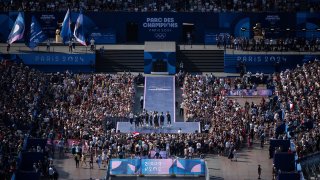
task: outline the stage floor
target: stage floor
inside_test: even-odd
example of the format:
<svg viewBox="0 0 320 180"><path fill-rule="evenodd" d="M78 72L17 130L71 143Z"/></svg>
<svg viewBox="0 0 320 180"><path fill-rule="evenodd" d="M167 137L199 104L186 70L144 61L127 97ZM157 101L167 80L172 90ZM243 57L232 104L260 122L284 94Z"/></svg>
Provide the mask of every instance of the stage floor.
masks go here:
<svg viewBox="0 0 320 180"><path fill-rule="evenodd" d="M117 132L118 130L122 133L132 133L136 132L144 134L157 133L169 133L174 134L178 133L178 130L181 129L181 132L184 133L190 133L201 132L200 122L176 122L171 124L171 126L166 125L162 128L159 128L157 129L153 127L135 127L134 122L132 125L128 122L118 122L117 125Z"/></svg>

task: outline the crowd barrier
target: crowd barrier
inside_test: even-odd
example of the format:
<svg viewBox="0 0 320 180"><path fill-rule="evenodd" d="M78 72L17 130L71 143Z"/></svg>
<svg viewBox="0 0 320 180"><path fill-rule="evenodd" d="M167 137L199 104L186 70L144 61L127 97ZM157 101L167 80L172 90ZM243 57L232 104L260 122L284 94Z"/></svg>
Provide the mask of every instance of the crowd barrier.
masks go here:
<svg viewBox="0 0 320 180"><path fill-rule="evenodd" d="M205 176L206 172L205 161L201 159L112 159L109 166L110 175L192 175Z"/></svg>
<svg viewBox="0 0 320 180"><path fill-rule="evenodd" d="M47 141L46 139L33 138L29 138L28 141L27 146L26 144L26 149L24 150L28 151L32 148L37 148L37 146L40 146L42 150L43 149L44 151Z"/></svg>
<svg viewBox="0 0 320 180"><path fill-rule="evenodd" d="M280 170L284 172L290 172L295 171L295 154L293 153L283 152L279 152L274 155L273 163L277 170Z"/></svg>
<svg viewBox="0 0 320 180"><path fill-rule="evenodd" d="M278 180L300 180L300 174L297 172L288 172L290 173L286 172L281 172L283 173L279 173L277 179Z"/></svg>
<svg viewBox="0 0 320 180"><path fill-rule="evenodd" d="M288 152L288 151L290 147L290 140L274 139L270 139L270 145L272 149L275 149L277 147L281 147L282 152Z"/></svg>

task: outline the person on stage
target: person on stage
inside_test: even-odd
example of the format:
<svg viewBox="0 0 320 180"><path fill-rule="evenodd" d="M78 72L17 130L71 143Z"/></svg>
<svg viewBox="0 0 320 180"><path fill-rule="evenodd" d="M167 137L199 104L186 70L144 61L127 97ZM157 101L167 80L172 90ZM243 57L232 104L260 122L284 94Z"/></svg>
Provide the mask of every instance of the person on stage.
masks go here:
<svg viewBox="0 0 320 180"><path fill-rule="evenodd" d="M135 127L139 127L139 123L140 119L139 116L135 115Z"/></svg>
<svg viewBox="0 0 320 180"><path fill-rule="evenodd" d="M167 124L170 125L171 125L171 116L168 110L166 114L167 120Z"/></svg>
<svg viewBox="0 0 320 180"><path fill-rule="evenodd" d="M149 118L150 123L150 127L153 127L153 112L151 110Z"/></svg>
<svg viewBox="0 0 320 180"><path fill-rule="evenodd" d="M145 113L145 122L146 126L149 126L149 114L147 110Z"/></svg>
<svg viewBox="0 0 320 180"><path fill-rule="evenodd" d="M157 128L159 127L158 115L156 111L155 110L153 119L154 121L154 127Z"/></svg>
<svg viewBox="0 0 320 180"><path fill-rule="evenodd" d="M164 124L165 117L164 116L163 112L161 112L160 119L160 127L163 128Z"/></svg>
<svg viewBox="0 0 320 180"><path fill-rule="evenodd" d="M134 116L132 112L130 112L129 117L130 124L132 125L134 120Z"/></svg>
<svg viewBox="0 0 320 180"><path fill-rule="evenodd" d="M144 118L145 120L144 112L141 112L139 116L140 121L138 122L140 122L140 126L143 127L144 125Z"/></svg>

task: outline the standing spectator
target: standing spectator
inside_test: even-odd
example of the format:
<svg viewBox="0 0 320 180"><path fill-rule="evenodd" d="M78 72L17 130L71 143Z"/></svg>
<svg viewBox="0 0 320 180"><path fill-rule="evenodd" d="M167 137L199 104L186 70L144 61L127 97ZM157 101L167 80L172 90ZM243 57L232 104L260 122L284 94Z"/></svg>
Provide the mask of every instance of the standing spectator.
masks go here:
<svg viewBox="0 0 320 180"><path fill-rule="evenodd" d="M142 94L140 97L140 108L143 109L144 98Z"/></svg>
<svg viewBox="0 0 320 180"><path fill-rule="evenodd" d="M7 45L7 52L9 55L10 52L10 48L11 46L8 40Z"/></svg>
<svg viewBox="0 0 320 180"><path fill-rule="evenodd" d="M72 38L72 41L71 39L73 51L75 51L76 42L75 38Z"/></svg>
<svg viewBox="0 0 320 180"><path fill-rule="evenodd" d="M46 43L46 49L49 53L50 51L50 40L49 37Z"/></svg>
<svg viewBox="0 0 320 180"><path fill-rule="evenodd" d="M84 163L87 167L86 159L86 155L84 154L82 154L81 159L81 167L82 167Z"/></svg>
<svg viewBox="0 0 320 180"><path fill-rule="evenodd" d="M69 52L72 53L73 51L72 45L72 41L71 38L68 44L69 46Z"/></svg>
<svg viewBox="0 0 320 180"><path fill-rule="evenodd" d="M258 179L261 179L261 175L262 169L260 165L258 165Z"/></svg>
<svg viewBox="0 0 320 180"><path fill-rule="evenodd" d="M90 155L90 162L89 160L90 169L93 169L93 152L91 152Z"/></svg>
<svg viewBox="0 0 320 180"><path fill-rule="evenodd" d="M93 51L94 51L95 47L94 49L95 45L95 41L93 37L92 37L90 41L90 50Z"/></svg>
<svg viewBox="0 0 320 180"><path fill-rule="evenodd" d="M52 166L50 166L48 171L50 180L53 180L54 179L53 175L54 177L54 170Z"/></svg>
<svg viewBox="0 0 320 180"><path fill-rule="evenodd" d="M74 158L76 163L76 168L79 168L79 164L80 160L79 154L75 154Z"/></svg>
<svg viewBox="0 0 320 180"><path fill-rule="evenodd" d="M100 169L102 161L101 155L98 155L96 158L96 162L99 168Z"/></svg>

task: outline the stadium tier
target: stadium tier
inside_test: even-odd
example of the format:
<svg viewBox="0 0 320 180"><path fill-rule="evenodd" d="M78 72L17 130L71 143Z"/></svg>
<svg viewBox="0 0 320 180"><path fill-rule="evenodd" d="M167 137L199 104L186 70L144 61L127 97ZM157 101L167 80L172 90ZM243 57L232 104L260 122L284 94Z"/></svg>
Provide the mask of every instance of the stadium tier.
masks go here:
<svg viewBox="0 0 320 180"><path fill-rule="evenodd" d="M318 179L320 175L320 120L319 116L320 110L320 25L319 0L302 1L290 0L255 0L247 1L231 0L221 1L171 0L163 1L121 0L72 1L68 0L48 1L13 1L2 0L0 6L0 179L8 180L33 179L181 179L272 179L287 180Z"/></svg>

